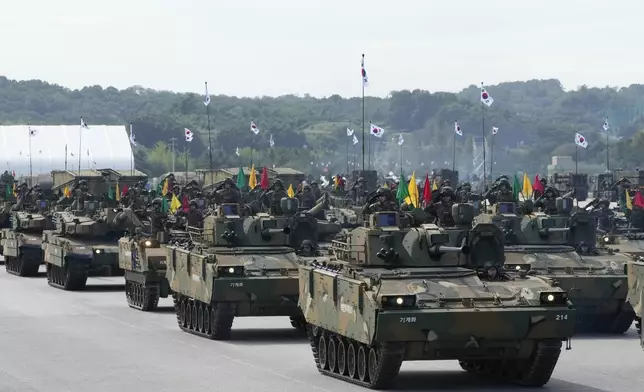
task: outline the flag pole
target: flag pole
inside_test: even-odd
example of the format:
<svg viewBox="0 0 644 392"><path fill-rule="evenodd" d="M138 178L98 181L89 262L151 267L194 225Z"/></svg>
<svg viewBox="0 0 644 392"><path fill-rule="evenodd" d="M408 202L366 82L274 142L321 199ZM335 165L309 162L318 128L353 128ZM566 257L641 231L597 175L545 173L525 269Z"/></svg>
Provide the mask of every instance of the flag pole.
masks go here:
<svg viewBox="0 0 644 392"><path fill-rule="evenodd" d="M207 80L205 83L206 97L206 101L204 102L206 107L207 121L208 132L209 154L209 167L211 179L211 184L214 183L212 148L211 132L210 117L209 105L210 101L208 90Z"/></svg>
<svg viewBox="0 0 644 392"><path fill-rule="evenodd" d="M134 151L131 140L132 140L132 136L133 126L131 121L130 123L130 144L132 152L131 165L131 176L134 176Z"/></svg>
<svg viewBox="0 0 644 392"><path fill-rule="evenodd" d="M575 143L575 175L579 174L578 173L578 145L579 144ZM575 203L577 207L578 205L578 199L575 194Z"/></svg>
<svg viewBox="0 0 644 392"><path fill-rule="evenodd" d="M452 172L455 172L455 164L456 146L456 137L457 135L455 130L453 133L453 153L452 168ZM457 122L455 119L455 123Z"/></svg>
<svg viewBox="0 0 644 392"><path fill-rule="evenodd" d="M69 145L65 144L65 163L64 161L65 166L63 167L65 167L65 171L67 171L68 161L68 146Z"/></svg>
<svg viewBox="0 0 644 392"><path fill-rule="evenodd" d="M490 161L491 159L490 166L490 177L493 178L494 178L493 174L494 156L494 150L495 136L494 131L491 136L491 152Z"/></svg>
<svg viewBox="0 0 644 392"><path fill-rule="evenodd" d="M80 119L79 134L79 141L78 160L78 174L80 175L81 166L82 148L82 133L84 121L82 115Z"/></svg>
<svg viewBox="0 0 644 392"><path fill-rule="evenodd" d="M486 156L485 123L485 105L483 101L481 101L482 124L483 148L483 182L485 186L487 184L486 169ZM481 88L482 90L484 85L481 81Z"/></svg>
<svg viewBox="0 0 644 392"><path fill-rule="evenodd" d="M32 134L31 136L32 131L30 127L29 128L28 130L29 134L29 177L30 177L29 182L31 184L33 172L32 174L32 153L31 140Z"/></svg>
<svg viewBox="0 0 644 392"><path fill-rule="evenodd" d="M365 84L364 75L362 75L362 96L361 100L362 108L362 165L361 169L364 174L365 168ZM364 70L364 59L365 55L362 53L362 70ZM369 167L370 165L370 138L369 140Z"/></svg>
<svg viewBox="0 0 644 392"><path fill-rule="evenodd" d="M185 158L185 184L189 183L188 182L188 141L186 138L185 143L185 148L184 152Z"/></svg>
<svg viewBox="0 0 644 392"><path fill-rule="evenodd" d="M177 138L173 137L169 139L172 143L172 173L176 172L175 171L175 143L177 140Z"/></svg>
<svg viewBox="0 0 644 392"><path fill-rule="evenodd" d="M347 134L346 139L346 144L345 142L346 150L346 174L348 177L349 171L349 137Z"/></svg>
<svg viewBox="0 0 644 392"><path fill-rule="evenodd" d="M609 138L608 129L605 129L606 137L606 167L607 171L610 171L609 160ZM606 125L608 119L606 117Z"/></svg>

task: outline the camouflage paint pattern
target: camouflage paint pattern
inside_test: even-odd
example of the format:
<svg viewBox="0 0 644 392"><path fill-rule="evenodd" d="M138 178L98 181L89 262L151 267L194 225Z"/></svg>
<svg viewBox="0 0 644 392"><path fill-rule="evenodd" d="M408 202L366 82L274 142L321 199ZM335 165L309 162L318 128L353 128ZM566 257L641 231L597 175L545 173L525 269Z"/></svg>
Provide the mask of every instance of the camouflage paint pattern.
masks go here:
<svg viewBox="0 0 644 392"><path fill-rule="evenodd" d="M96 268L104 266L118 266L119 247L112 241L71 238L63 237L51 231L46 231L43 233L42 248L45 254L43 255L45 263L52 264L59 267L65 267L70 260L76 260L88 263L92 268Z"/></svg>
<svg viewBox="0 0 644 392"><path fill-rule="evenodd" d="M509 270L530 270L530 273L552 280L554 284L566 291L578 311L578 321L583 328L599 329L604 332L624 333L630 325L629 318L632 318L632 311L625 299L628 291L625 267L630 257L600 246L593 253L579 254L569 243L573 240L572 236L583 236L585 227L579 226L571 231L569 225L571 221L584 221L589 215L583 211L572 215L548 215L538 212L528 215L502 214L482 214L475 219L480 222L489 222L505 230L507 240L512 244L505 247L506 265ZM587 244L593 245L595 241L594 226L589 234L590 238L583 238Z"/></svg>
<svg viewBox="0 0 644 392"><path fill-rule="evenodd" d="M499 349L512 347L512 356L526 358L532 355L537 341L547 339L564 340L574 335L575 311L565 298L566 294L547 280L531 277L522 277L509 280L482 280L476 270L488 262L503 263L503 235L494 225L477 225L470 231L464 221L461 228L443 229L431 224L424 224L416 228L383 227L377 225L379 213L371 216L370 227L357 228L350 233L346 243L335 242L336 263L301 265L299 275L300 307L308 323L368 345L390 342L405 342L405 360L432 359L460 359L484 355L494 357ZM543 302L550 294L562 301L558 304ZM389 259L383 252L388 246L397 256ZM402 305L396 304L399 297ZM465 255L467 247L470 257Z"/></svg>
<svg viewBox="0 0 644 392"><path fill-rule="evenodd" d="M205 217L204 224L205 229L193 237L197 245L191 250L175 246L167 246L167 278L173 291L206 304L225 303L236 303L235 316L291 316L299 314L297 306L298 284L298 258L292 248L288 246L289 240L288 235L279 226L279 222L266 214L248 217L226 216L222 215ZM235 239L231 243L221 237L226 233L234 233Z"/></svg>
<svg viewBox="0 0 644 392"><path fill-rule="evenodd" d="M644 336L642 333L642 320L644 313L644 261L634 261L629 263L627 268L629 292L628 293L628 300L635 312L636 327L640 338L640 344L644 350Z"/></svg>
<svg viewBox="0 0 644 392"><path fill-rule="evenodd" d="M42 235L16 232L10 229L4 229L2 244L5 257L14 257L18 258L22 252L33 249L39 251L36 253L41 253Z"/></svg>
<svg viewBox="0 0 644 392"><path fill-rule="evenodd" d="M135 272L145 274L150 273L161 276L165 278L167 251L155 239L142 239L138 240L133 238L123 237L119 241L119 267L127 272Z"/></svg>

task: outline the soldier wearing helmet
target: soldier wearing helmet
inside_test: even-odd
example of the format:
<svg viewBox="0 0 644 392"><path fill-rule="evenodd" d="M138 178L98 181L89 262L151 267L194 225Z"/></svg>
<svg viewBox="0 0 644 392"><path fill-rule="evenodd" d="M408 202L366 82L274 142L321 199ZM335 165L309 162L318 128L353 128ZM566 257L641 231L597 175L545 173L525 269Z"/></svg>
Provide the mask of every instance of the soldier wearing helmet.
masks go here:
<svg viewBox="0 0 644 392"><path fill-rule="evenodd" d="M311 190L315 199L319 199L322 195L319 185L316 181L312 181L310 185L311 185Z"/></svg>
<svg viewBox="0 0 644 392"><path fill-rule="evenodd" d="M321 254L317 246L315 246L311 240L303 240L299 250L298 249L297 254L303 257L310 257L321 256Z"/></svg>
<svg viewBox="0 0 644 392"><path fill-rule="evenodd" d="M367 215L375 212L394 211L398 211L398 206L395 200L395 198L391 190L387 188L379 188L375 194L363 208L362 214Z"/></svg>
<svg viewBox="0 0 644 392"><path fill-rule="evenodd" d="M186 222L187 226L202 228L203 224L204 217L201 211L199 210L197 201L192 199L189 203L189 209L186 215Z"/></svg>
<svg viewBox="0 0 644 392"><path fill-rule="evenodd" d="M610 208L610 201L606 199L599 200L599 208L593 211L592 215L596 217L597 221L597 232L601 234L606 234L612 232L612 227L614 216L614 212Z"/></svg>
<svg viewBox="0 0 644 392"><path fill-rule="evenodd" d="M507 176L500 176L493 184L487 192L483 196L483 198L488 200L491 204L495 204L501 202L512 203L516 203L517 201L514 197L512 190L512 187Z"/></svg>
<svg viewBox="0 0 644 392"><path fill-rule="evenodd" d="M282 180L278 178L279 179L275 179L270 189L265 191L261 194L259 200L261 200L264 205L270 208L271 214L277 215L281 215L283 214L280 203L283 198L288 198L288 195L284 187Z"/></svg>
<svg viewBox="0 0 644 392"><path fill-rule="evenodd" d="M222 184L213 192L212 197L217 204L231 203L241 203L241 193L234 182L231 178L226 178Z"/></svg>
<svg viewBox="0 0 644 392"><path fill-rule="evenodd" d="M151 224L153 231L164 231L165 229L164 224L167 217L167 212L163 212L163 199L160 197L156 197L158 198L153 199L151 203L147 206L146 211L150 219Z"/></svg>
<svg viewBox="0 0 644 392"><path fill-rule="evenodd" d="M453 227L455 224L452 214L452 205L456 202L457 198L456 194L452 188L448 186L443 186L440 190L437 200L433 200L425 209L425 212L433 219L436 224L442 227Z"/></svg>
<svg viewBox="0 0 644 392"><path fill-rule="evenodd" d="M306 183L307 182L302 182L302 190L298 193L297 197L299 201L300 207L308 210L314 207L316 203L316 199L312 192L311 186Z"/></svg>
<svg viewBox="0 0 644 392"><path fill-rule="evenodd" d="M534 208L539 208L545 213L551 215L557 215L556 200L558 195L555 189L551 187L545 188L544 194L537 199L534 204Z"/></svg>

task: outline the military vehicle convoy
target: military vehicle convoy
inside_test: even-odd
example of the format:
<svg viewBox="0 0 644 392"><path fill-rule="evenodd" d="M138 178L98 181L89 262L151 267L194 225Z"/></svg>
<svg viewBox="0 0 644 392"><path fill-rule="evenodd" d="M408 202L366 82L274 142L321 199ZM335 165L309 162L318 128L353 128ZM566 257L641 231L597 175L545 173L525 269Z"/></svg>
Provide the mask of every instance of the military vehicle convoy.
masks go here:
<svg viewBox="0 0 644 392"><path fill-rule="evenodd" d="M9 229L3 229L2 241L3 253L5 260L6 272L23 277L32 277L37 275L40 267L43 263L42 234L44 230L49 230L53 228L53 223L49 211L49 202L46 200L38 200L32 205L22 207L25 209L18 211L13 211L11 217L12 227Z"/></svg>
<svg viewBox="0 0 644 392"><path fill-rule="evenodd" d="M639 335L642 348L644 349L644 336L642 333L642 320L644 316L644 261L641 259L629 263L627 268L629 292L628 293L628 300L635 312L635 326Z"/></svg>
<svg viewBox="0 0 644 392"><path fill-rule="evenodd" d="M572 198L558 198L556 202L558 214L553 215L527 210L528 214L517 214L514 203L497 203L497 214L482 214L476 217L476 222L491 223L504 230L506 263L510 270L536 275L548 279L569 293L569 297L577 310L578 332L623 333L630 328L634 315L632 308L625 299L628 291L625 270L625 264L628 258L609 249L595 246L595 230L594 219L585 211L578 211L571 215L572 205ZM579 244L575 248L570 244Z"/></svg>
<svg viewBox="0 0 644 392"><path fill-rule="evenodd" d="M334 242L335 261L303 263L299 270L299 305L309 326L308 333L316 366L321 373L375 390L387 387L397 375L403 361L457 359L464 370L486 377L501 377L523 385L540 386L548 383L559 357L562 344L574 334L575 312L564 291L548 280L524 275L513 278L502 272L504 256L503 233L492 224L472 224L475 212L471 204L457 204L452 207L457 227L445 229L432 224L423 224L417 227L403 227L399 212L378 212L369 216L368 226L357 228L348 234L346 242Z"/></svg>
<svg viewBox="0 0 644 392"><path fill-rule="evenodd" d="M248 316L289 316L294 327L304 329L304 320L297 305L298 285L298 258L289 241L289 226L280 228L279 221L267 214L261 213L254 216L241 217L239 204L220 204L214 214L204 219L204 229L189 228L190 244L167 246L167 277L172 291L178 325L184 331L215 340L229 339L234 318ZM288 210L287 199L283 199L281 204L282 210Z"/></svg>

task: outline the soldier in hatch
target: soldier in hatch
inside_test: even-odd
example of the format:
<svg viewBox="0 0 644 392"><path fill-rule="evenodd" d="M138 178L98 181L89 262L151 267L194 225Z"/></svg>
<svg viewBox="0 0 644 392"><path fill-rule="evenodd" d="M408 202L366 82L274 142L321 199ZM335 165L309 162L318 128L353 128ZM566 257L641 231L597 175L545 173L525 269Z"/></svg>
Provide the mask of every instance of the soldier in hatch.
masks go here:
<svg viewBox="0 0 644 392"><path fill-rule="evenodd" d="M151 225L153 232L165 231L165 227L164 223L167 218L167 213L163 211L163 201L161 197L157 197L146 207L146 212L149 217Z"/></svg>
<svg viewBox="0 0 644 392"><path fill-rule="evenodd" d="M312 192L311 186L303 182L302 184L302 188L301 192L297 196L299 203L300 207L304 209L310 209L314 207L316 203L316 199Z"/></svg>
<svg viewBox="0 0 644 392"><path fill-rule="evenodd" d="M321 256L321 252L319 250L311 241L312 240L303 240L299 250L298 249L296 253L300 256L307 257L312 257Z"/></svg>
<svg viewBox="0 0 644 392"><path fill-rule="evenodd" d="M203 225L204 216L198 207L198 204L195 200L191 200L189 204L189 209L186 215L186 222L187 226L192 227L197 227L201 228Z"/></svg>
<svg viewBox="0 0 644 392"><path fill-rule="evenodd" d="M271 214L276 215L283 215L280 203L282 198L288 198L288 195L284 187L283 183L281 179L275 179L271 187L267 190L263 192L260 198L265 205L270 208Z"/></svg>
<svg viewBox="0 0 644 392"><path fill-rule="evenodd" d="M516 203L509 180L506 176L501 176L483 196L483 198L488 200L492 205L501 202L512 202Z"/></svg>
<svg viewBox="0 0 644 392"><path fill-rule="evenodd" d="M93 196L90 191L89 186L86 180L80 180L72 187L72 202L69 208L71 210L83 210L85 201L93 200Z"/></svg>
<svg viewBox="0 0 644 392"><path fill-rule="evenodd" d="M379 188L376 193L363 208L362 213L364 215L368 215L375 212L398 211L398 206L395 200L395 198L391 190L386 188ZM377 199L374 203L374 199Z"/></svg>
<svg viewBox="0 0 644 392"><path fill-rule="evenodd" d="M367 195L368 194L368 190L366 184L366 182L363 177L360 177L357 181L357 182L353 184L350 191L352 196L353 200L357 202L359 199Z"/></svg>
<svg viewBox="0 0 644 392"><path fill-rule="evenodd" d="M549 215L556 215L557 213L556 202L557 196L554 189L552 187L548 187L545 191L543 195L537 200L536 200L534 204L535 208L539 208L545 213Z"/></svg>
<svg viewBox="0 0 644 392"><path fill-rule="evenodd" d="M454 191L451 187L444 186L440 190L439 196L436 201L432 201L425 209L425 211L429 216L433 218L436 224L442 227L453 227L455 224L452 214L452 207L456 200L456 195Z"/></svg>
<svg viewBox="0 0 644 392"><path fill-rule="evenodd" d="M614 216L614 212L610 208L610 204L609 200L603 199L599 201L599 209L593 210L592 214L597 220L597 232L601 234L606 234L612 232L612 228Z"/></svg>
<svg viewBox="0 0 644 392"><path fill-rule="evenodd" d="M315 199L319 199L322 195L319 185L316 181L312 181L310 185L311 185L311 190Z"/></svg>
<svg viewBox="0 0 644 392"><path fill-rule="evenodd" d="M509 280L512 278L504 272L502 265L496 262L492 261L487 261L482 269L478 271L479 278L483 280L491 281L500 280Z"/></svg>
<svg viewBox="0 0 644 392"><path fill-rule="evenodd" d="M216 204L236 204L241 203L242 199L240 190L239 190L234 182L231 178L226 178L221 186L214 190L210 197L215 201Z"/></svg>

